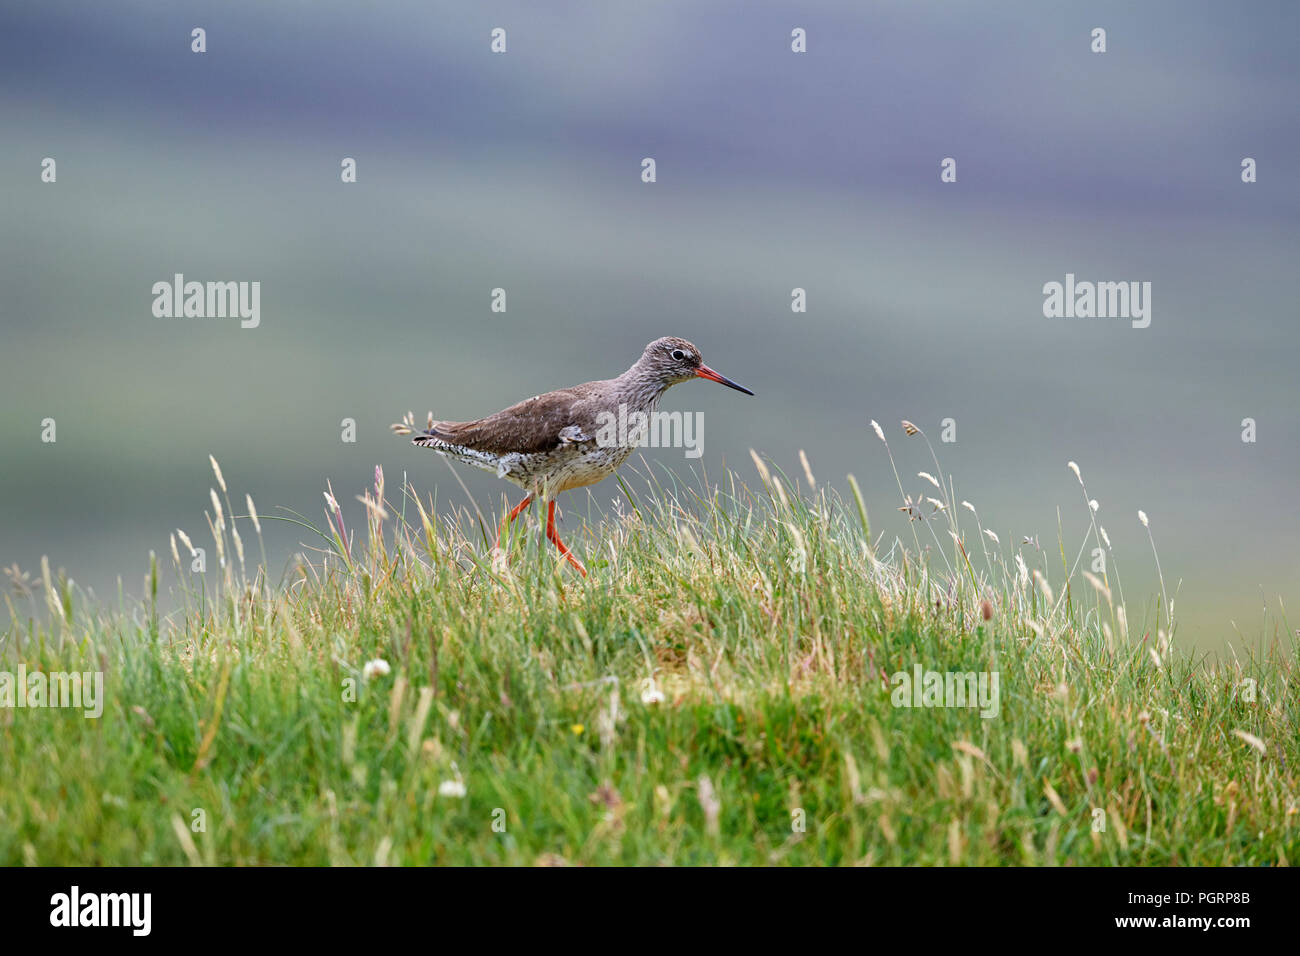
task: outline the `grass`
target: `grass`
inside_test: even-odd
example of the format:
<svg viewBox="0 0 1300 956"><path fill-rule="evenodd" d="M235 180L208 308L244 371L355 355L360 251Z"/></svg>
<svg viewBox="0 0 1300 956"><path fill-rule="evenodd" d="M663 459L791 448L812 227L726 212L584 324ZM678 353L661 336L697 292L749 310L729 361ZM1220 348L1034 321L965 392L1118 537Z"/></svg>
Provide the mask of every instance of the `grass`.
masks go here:
<svg viewBox="0 0 1300 956"><path fill-rule="evenodd" d="M1083 492L1089 528L1077 552L1059 541L1059 555L987 534L934 460L928 500L904 500L911 542L873 540L856 482L844 501L804 474L792 481L757 458L753 488L730 472L721 486L648 480L602 521L567 522L565 536L592 572L585 580L560 563L534 524L515 523L506 556L488 552L494 529L469 514L441 515L409 486L389 496L380 473L359 504L327 495L326 526L289 514L322 548L279 585L247 553L265 521L248 499L237 517L215 461L207 573L196 573L188 535L172 539L170 574L155 565L139 608L103 613L45 567L34 584L15 571L2 668L104 672L107 703L99 720L68 709L0 709L0 864L753 864L1278 865L1300 859L1295 643L1252 661L1193 659L1174 642L1167 600L1157 597L1149 622L1129 622L1112 560L1105 574L1082 570L1082 556L1110 544ZM999 675L999 713L987 720L970 707L894 707L895 673L925 670ZM170 576L177 609L158 609Z"/></svg>

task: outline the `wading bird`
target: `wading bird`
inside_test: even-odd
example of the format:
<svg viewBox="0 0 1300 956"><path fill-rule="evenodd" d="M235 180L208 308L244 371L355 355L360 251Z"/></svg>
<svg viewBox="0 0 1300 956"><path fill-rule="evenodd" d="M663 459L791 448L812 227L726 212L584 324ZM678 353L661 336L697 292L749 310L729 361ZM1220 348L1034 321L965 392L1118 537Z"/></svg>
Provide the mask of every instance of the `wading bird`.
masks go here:
<svg viewBox="0 0 1300 956"><path fill-rule="evenodd" d="M481 419L467 422L435 421L430 413L426 428L418 428L411 413L390 428L399 435L413 435L414 445L430 448L452 459L487 469L526 490L525 497L499 525L497 539L499 548L501 533L539 494L548 501L546 536L584 577L587 570L560 539L554 523L555 494L595 483L612 474L630 455L639 436L620 435L617 441L608 440L610 420L628 421L639 413L647 421L668 388L699 376L753 396L752 392L703 364L698 348L678 337L664 337L651 342L633 365L616 378L590 382L539 395Z"/></svg>

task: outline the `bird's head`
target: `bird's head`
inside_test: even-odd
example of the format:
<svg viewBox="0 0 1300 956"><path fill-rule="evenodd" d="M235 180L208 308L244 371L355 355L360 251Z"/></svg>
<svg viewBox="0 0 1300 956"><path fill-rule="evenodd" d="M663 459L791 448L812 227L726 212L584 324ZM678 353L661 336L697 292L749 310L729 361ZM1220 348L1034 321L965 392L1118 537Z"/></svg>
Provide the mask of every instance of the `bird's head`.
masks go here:
<svg viewBox="0 0 1300 956"><path fill-rule="evenodd" d="M720 374L703 363L699 350L693 343L678 337L668 336L656 340L648 344L638 364L668 385L684 382L697 377L717 382L750 395L755 393Z"/></svg>

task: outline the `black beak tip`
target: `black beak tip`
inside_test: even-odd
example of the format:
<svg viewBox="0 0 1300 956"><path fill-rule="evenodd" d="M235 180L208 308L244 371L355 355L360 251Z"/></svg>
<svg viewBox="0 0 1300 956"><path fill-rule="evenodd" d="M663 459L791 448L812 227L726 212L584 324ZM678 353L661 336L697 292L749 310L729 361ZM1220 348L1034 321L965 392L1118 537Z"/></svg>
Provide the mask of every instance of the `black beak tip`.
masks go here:
<svg viewBox="0 0 1300 956"><path fill-rule="evenodd" d="M721 384L750 396L755 395L752 391L745 387L720 375L719 380Z"/></svg>
<svg viewBox="0 0 1300 956"><path fill-rule="evenodd" d="M711 369L706 368L698 374L702 377L726 386L750 396L754 396L754 392L747 388L722 375Z"/></svg>

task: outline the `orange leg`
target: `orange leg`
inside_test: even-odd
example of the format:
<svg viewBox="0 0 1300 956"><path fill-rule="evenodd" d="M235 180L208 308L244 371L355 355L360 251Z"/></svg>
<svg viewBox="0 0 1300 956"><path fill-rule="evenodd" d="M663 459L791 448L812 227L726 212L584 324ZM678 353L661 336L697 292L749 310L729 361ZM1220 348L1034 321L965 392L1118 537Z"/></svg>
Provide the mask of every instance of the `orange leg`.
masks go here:
<svg viewBox="0 0 1300 956"><path fill-rule="evenodd" d="M561 540L556 530L554 521L555 501L549 502L546 533L549 541L555 544L561 555L565 558L585 577L587 573L581 562L573 556L571 552Z"/></svg>
<svg viewBox="0 0 1300 956"><path fill-rule="evenodd" d="M532 496L528 495L520 502L498 526L498 532L496 542L496 549L500 549L502 532L506 528L517 518L519 514L531 504L532 500Z"/></svg>

